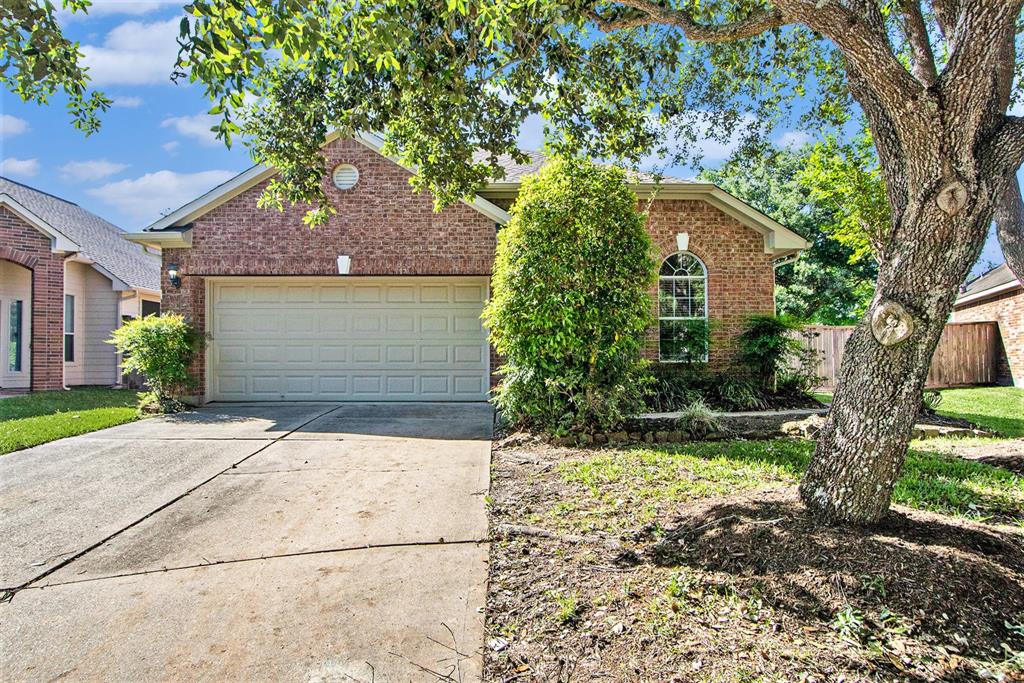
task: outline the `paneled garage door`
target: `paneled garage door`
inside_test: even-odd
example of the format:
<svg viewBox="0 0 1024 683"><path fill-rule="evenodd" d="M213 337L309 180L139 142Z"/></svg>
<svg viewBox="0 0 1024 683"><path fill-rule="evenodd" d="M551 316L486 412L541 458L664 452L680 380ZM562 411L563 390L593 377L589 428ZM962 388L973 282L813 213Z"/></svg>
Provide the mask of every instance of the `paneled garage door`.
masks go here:
<svg viewBox="0 0 1024 683"><path fill-rule="evenodd" d="M264 278L211 280L209 288L212 339L209 349L209 399L224 401L334 400L437 401L477 401L487 399L489 367L488 339L479 319L488 288L487 278Z"/></svg>

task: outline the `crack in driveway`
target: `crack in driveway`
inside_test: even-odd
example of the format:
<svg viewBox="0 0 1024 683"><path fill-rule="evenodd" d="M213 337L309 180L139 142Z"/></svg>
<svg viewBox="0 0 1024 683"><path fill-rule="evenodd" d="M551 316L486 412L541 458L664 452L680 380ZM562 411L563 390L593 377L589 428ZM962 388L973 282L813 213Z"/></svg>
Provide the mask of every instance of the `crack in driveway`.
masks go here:
<svg viewBox="0 0 1024 683"><path fill-rule="evenodd" d="M171 572L277 559L281 559L369 550L440 546L476 545L490 542L490 538L452 540L418 541L354 545L334 548L320 549L223 560L217 560L155 569L151 569L56 582L41 586L25 585L15 590L44 590L55 587L156 574L163 574ZM37 581L42 577L32 580Z"/></svg>
<svg viewBox="0 0 1024 683"><path fill-rule="evenodd" d="M31 587L35 583L60 570L156 514L188 496L200 488L292 434L315 421L341 408L340 404L320 413L282 434L266 441L264 445L250 453L241 459L190 488L142 516L82 550L75 553L69 557L36 576L16 586L10 587L0 587L0 603L10 603L17 593Z"/></svg>

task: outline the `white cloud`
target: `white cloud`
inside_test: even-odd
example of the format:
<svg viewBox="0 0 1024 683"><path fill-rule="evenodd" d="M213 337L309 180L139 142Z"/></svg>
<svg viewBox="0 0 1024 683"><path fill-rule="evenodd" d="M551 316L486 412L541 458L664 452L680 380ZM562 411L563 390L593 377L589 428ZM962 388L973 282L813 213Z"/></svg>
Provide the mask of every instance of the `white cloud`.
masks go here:
<svg viewBox="0 0 1024 683"><path fill-rule="evenodd" d="M102 46L82 45L81 50L93 84L98 86L121 85L169 84L179 48L176 41L179 30L180 19L173 18L168 20L145 23L133 20L122 23L108 33Z"/></svg>
<svg viewBox="0 0 1024 683"><path fill-rule="evenodd" d="M783 147L792 147L799 148L811 141L811 136L805 132L793 130L783 133L776 141L777 145Z"/></svg>
<svg viewBox="0 0 1024 683"><path fill-rule="evenodd" d="M137 108L142 105L143 101L141 97L133 96L119 96L113 98L112 106L124 108Z"/></svg>
<svg viewBox="0 0 1024 683"><path fill-rule="evenodd" d="M26 120L8 114L4 114L0 116L0 138L10 137L28 132L31 128Z"/></svg>
<svg viewBox="0 0 1024 683"><path fill-rule="evenodd" d="M215 116L201 113L191 116L169 117L161 122L161 127L172 127L179 135L192 138L207 146L213 146L221 144L216 138L216 133L210 129L220 120Z"/></svg>
<svg viewBox="0 0 1024 683"><path fill-rule="evenodd" d="M235 172L224 170L215 170L193 173L178 173L168 170L163 170L153 173L148 173L137 178L111 182L86 192L128 215L143 220L152 221L192 200L216 186L235 176Z"/></svg>
<svg viewBox="0 0 1024 683"><path fill-rule="evenodd" d="M160 145L167 153L172 154L176 153L177 150L180 145L180 141L170 141Z"/></svg>
<svg viewBox="0 0 1024 683"><path fill-rule="evenodd" d="M127 164L112 162L105 159L97 159L84 161L74 161L64 164L60 169L63 178L74 182L95 181L106 178L128 168Z"/></svg>
<svg viewBox="0 0 1024 683"><path fill-rule="evenodd" d="M0 161L0 175L11 176L32 177L38 174L40 168L40 164L37 158L23 160L12 157L8 157Z"/></svg>
<svg viewBox="0 0 1024 683"><path fill-rule="evenodd" d="M114 0L92 0L91 5L86 13L76 12L66 9L59 10L58 17L63 23L73 19L85 19L103 16L124 15L140 16L174 5L180 5L179 0L148 0L136 1Z"/></svg>

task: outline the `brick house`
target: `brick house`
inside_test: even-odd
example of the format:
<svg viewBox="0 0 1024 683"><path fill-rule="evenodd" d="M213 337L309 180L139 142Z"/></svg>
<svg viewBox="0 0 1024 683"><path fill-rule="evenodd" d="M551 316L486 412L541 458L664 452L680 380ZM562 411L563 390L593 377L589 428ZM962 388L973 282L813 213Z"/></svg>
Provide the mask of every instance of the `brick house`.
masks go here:
<svg viewBox="0 0 1024 683"><path fill-rule="evenodd" d="M51 390L80 385L111 385L119 382L118 358L114 347L105 343L122 319L159 311L160 258L124 241L123 230L72 203L8 179L0 178L0 390Z"/></svg>
<svg viewBox="0 0 1024 683"><path fill-rule="evenodd" d="M961 290L955 302L951 323L994 321L998 323L1001 347L998 351L998 362L997 375L999 383L1022 387L1024 383L1024 286L1004 263L966 284Z"/></svg>
<svg viewBox="0 0 1024 683"><path fill-rule="evenodd" d="M368 134L353 139L334 137L322 148L328 170L324 189L337 212L326 225L311 229L303 224L304 207L290 207L281 212L260 210L255 203L274 169L255 166L127 239L162 249L164 308L188 315L211 339L194 369L205 400L485 400L497 362L490 350L479 316L487 296L497 232L506 221L523 176L539 169L544 157L534 154L528 164L505 163L505 178L484 188L477 196L435 213L430 195L412 192L409 171L381 153L381 140ZM663 264L659 286L651 297L661 320L651 335L648 355L664 362L674 361L670 341L677 327L688 320L708 318L714 322L710 361L723 362L730 342L746 315L774 312L774 266L809 246L802 238L713 185L676 181L664 184L651 207L648 227ZM642 201L655 188L651 182L634 185Z"/></svg>

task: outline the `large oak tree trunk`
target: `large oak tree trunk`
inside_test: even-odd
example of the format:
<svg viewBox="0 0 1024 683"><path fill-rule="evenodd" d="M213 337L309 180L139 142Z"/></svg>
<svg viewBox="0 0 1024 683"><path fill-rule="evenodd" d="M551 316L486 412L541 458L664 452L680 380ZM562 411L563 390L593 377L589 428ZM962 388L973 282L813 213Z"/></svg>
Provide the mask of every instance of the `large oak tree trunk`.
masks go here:
<svg viewBox="0 0 1024 683"><path fill-rule="evenodd" d="M940 188L920 198L896 222L897 230L916 239L894 239L881 262L876 294L868 313L846 345L834 401L819 439L814 458L800 487L801 497L811 513L825 522L877 523L888 511L892 491L901 471L932 357L949 315L959 286L980 253L993 210L984 190L974 185L970 196L958 195L964 205L948 206ZM946 187L940 181L934 187Z"/></svg>

